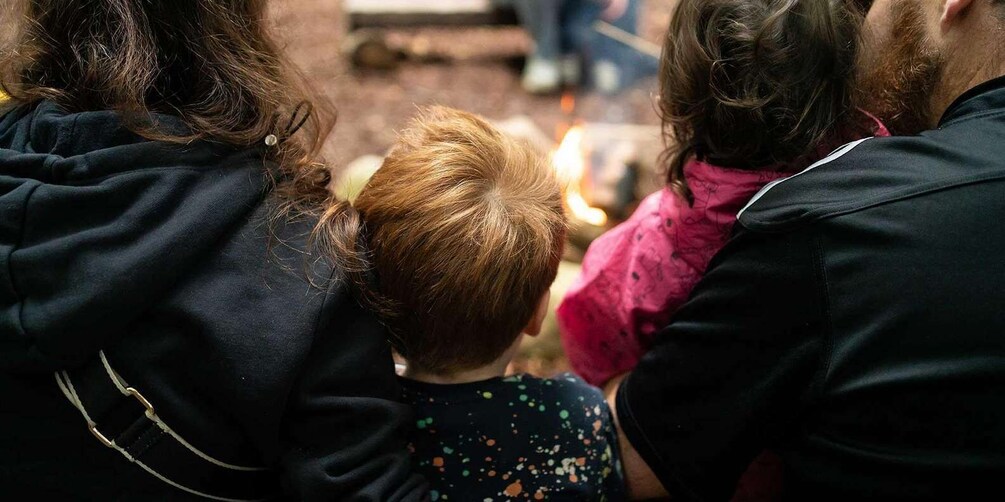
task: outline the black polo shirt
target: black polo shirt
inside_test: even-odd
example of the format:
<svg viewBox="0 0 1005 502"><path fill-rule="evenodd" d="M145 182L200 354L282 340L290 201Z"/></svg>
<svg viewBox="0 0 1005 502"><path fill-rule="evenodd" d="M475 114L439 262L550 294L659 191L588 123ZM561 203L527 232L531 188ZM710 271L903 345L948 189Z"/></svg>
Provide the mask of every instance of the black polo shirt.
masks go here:
<svg viewBox="0 0 1005 502"><path fill-rule="evenodd" d="M984 84L963 95L949 108L937 129L916 136L871 139L849 145L801 174L764 189L741 215L736 236L712 263L704 280L618 393L618 415L626 435L677 500L727 500L738 477L758 452L771 447L786 460L786 493L789 500L959 500L1002 497L1001 483L1005 480L1005 92L1004 77Z"/></svg>

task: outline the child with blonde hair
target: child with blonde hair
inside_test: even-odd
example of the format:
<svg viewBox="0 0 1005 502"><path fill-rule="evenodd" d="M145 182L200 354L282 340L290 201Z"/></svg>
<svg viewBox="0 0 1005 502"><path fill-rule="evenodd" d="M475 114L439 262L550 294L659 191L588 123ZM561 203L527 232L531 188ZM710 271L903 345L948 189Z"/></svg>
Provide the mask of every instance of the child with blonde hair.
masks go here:
<svg viewBox="0 0 1005 502"><path fill-rule="evenodd" d="M523 337L539 334L564 245L567 224L557 176L541 156L473 115L442 107L425 110L411 125L355 202L363 218L377 280L372 292L380 304L396 349L408 362L402 381L406 401L413 406L417 417L410 439L415 467L432 482L432 500L619 500L623 493L616 438L609 410L600 392L572 376L546 380L525 375L503 376Z"/></svg>

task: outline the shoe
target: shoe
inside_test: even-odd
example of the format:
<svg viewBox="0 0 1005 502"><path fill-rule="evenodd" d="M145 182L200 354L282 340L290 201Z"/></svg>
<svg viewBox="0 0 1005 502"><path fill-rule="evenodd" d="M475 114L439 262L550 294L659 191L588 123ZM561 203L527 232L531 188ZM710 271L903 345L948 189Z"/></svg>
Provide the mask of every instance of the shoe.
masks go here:
<svg viewBox="0 0 1005 502"><path fill-rule="evenodd" d="M618 65L613 62L603 60L594 64L592 68L592 81L595 88L599 91L606 94L615 94L622 90L622 73Z"/></svg>
<svg viewBox="0 0 1005 502"><path fill-rule="evenodd" d="M568 54L563 56L560 62L560 68L562 83L568 86L577 86L581 83L582 77L582 64L581 59L578 55Z"/></svg>
<svg viewBox="0 0 1005 502"><path fill-rule="evenodd" d="M534 94L545 94L557 92L561 85L561 74L559 65L556 61L532 56L528 60L523 72L522 85L527 92Z"/></svg>

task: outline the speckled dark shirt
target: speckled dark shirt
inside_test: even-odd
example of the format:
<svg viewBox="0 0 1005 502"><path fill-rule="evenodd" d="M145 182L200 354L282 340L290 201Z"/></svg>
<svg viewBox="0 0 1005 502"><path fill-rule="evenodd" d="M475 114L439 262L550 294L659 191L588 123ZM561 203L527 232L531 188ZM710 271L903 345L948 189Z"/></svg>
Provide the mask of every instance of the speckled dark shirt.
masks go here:
<svg viewBox="0 0 1005 502"><path fill-rule="evenodd" d="M600 390L571 375L546 380L523 375L455 385L437 385L402 379L406 401L414 407L417 421L409 439L414 465L432 483L432 501L582 500L619 501L625 498L615 430L609 409Z"/></svg>

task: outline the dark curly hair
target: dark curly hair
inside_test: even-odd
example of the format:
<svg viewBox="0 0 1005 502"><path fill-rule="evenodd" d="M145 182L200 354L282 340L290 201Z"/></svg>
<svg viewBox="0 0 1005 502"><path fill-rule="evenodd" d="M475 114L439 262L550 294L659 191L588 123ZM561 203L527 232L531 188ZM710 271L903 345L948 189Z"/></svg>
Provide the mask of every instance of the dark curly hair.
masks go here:
<svg viewBox="0 0 1005 502"><path fill-rule="evenodd" d="M674 191L690 200L691 194L684 173L684 165L694 157L724 166L753 170L780 163L792 163L815 152L822 141L846 123L853 106L850 97L862 11L850 0L679 0L665 41L661 65L659 106L667 147L663 160L668 172L668 184Z"/></svg>

